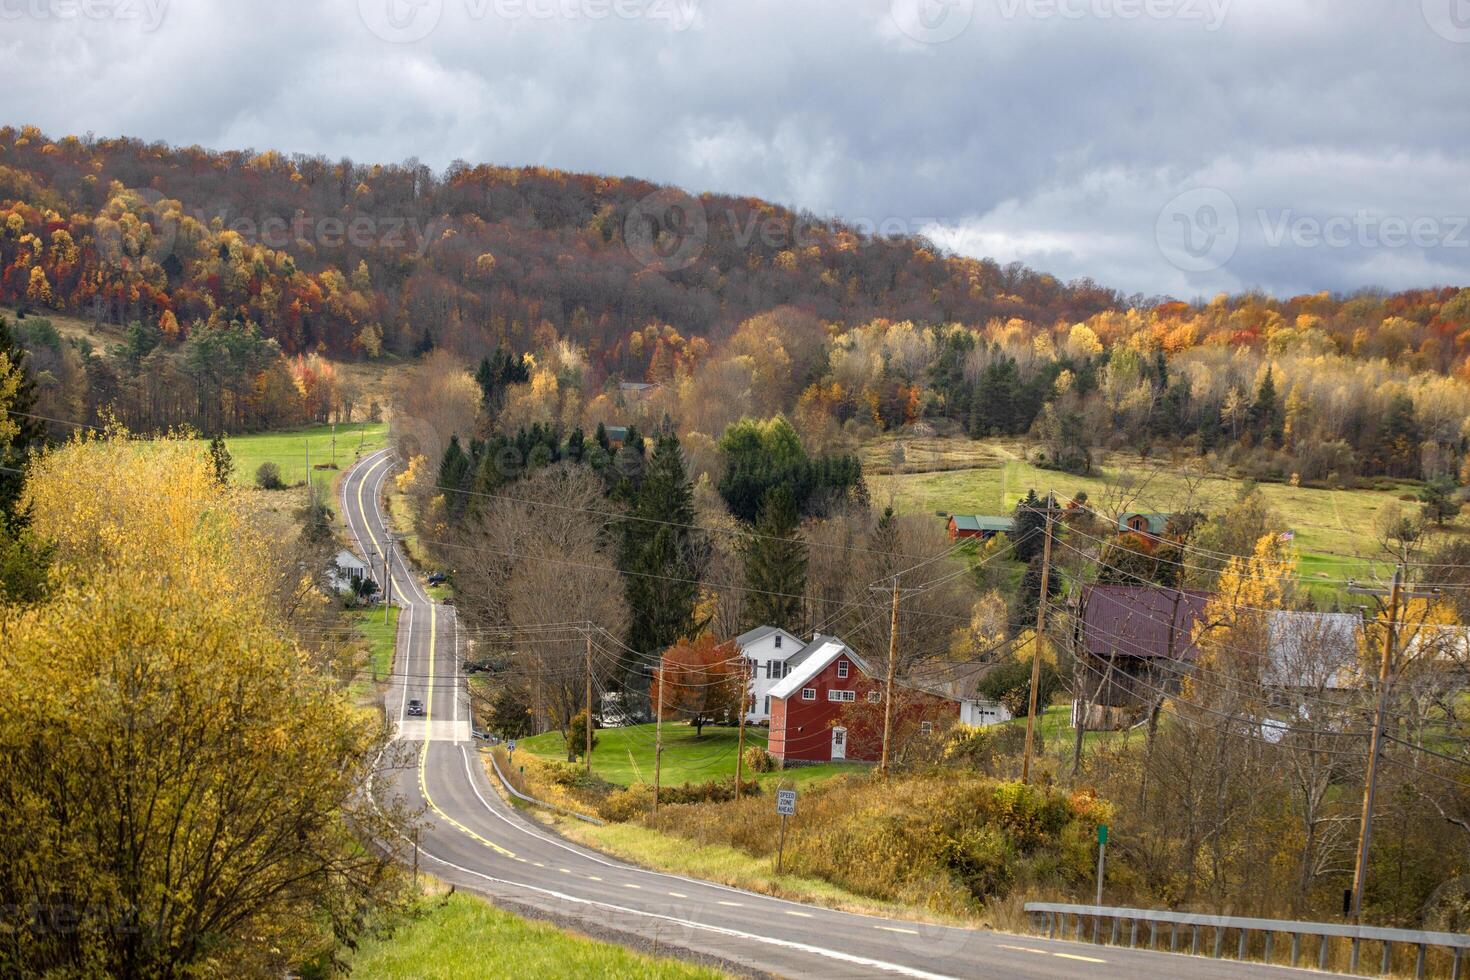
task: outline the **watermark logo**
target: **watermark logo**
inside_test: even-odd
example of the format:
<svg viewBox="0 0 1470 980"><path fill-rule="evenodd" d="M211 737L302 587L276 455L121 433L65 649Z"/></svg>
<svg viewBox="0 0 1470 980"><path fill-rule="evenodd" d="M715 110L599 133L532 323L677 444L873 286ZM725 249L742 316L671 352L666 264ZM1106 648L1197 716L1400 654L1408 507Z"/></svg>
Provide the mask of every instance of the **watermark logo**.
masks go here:
<svg viewBox="0 0 1470 980"><path fill-rule="evenodd" d="M1240 224L1238 211L1232 198L1221 189L1209 187L1190 189L1178 195L1166 204L1157 217L1155 231L1157 244L1164 258L1177 268L1186 272L1207 272L1222 268L1234 255L1240 242Z"/></svg>
<svg viewBox="0 0 1470 980"><path fill-rule="evenodd" d="M1200 22L1208 32L1217 31L1223 24L1232 0L998 0L1001 16L1008 21L1021 16L1035 20L1069 20L1128 21L1144 19L1161 21Z"/></svg>
<svg viewBox="0 0 1470 980"><path fill-rule="evenodd" d="M708 217L700 200L674 188L664 188L642 198L630 210L625 220L623 232L625 244L637 261L645 267L665 273L675 272L689 267L703 254L709 235Z"/></svg>
<svg viewBox="0 0 1470 980"><path fill-rule="evenodd" d="M1257 214L1265 244L1269 247L1324 248L1337 249L1470 248L1470 237L1467 233L1470 216L1375 216L1363 208L1350 215L1335 215L1324 218L1308 215L1297 215L1289 208L1274 213L1261 208Z"/></svg>
<svg viewBox="0 0 1470 980"><path fill-rule="evenodd" d="M943 43L957 38L967 29L974 17L975 0L890 0L891 17L901 32L915 41L927 44Z"/></svg>
<svg viewBox="0 0 1470 980"><path fill-rule="evenodd" d="M389 43L405 44L422 40L435 30L442 18L444 0L358 0L359 16L363 23L372 34Z"/></svg>
<svg viewBox="0 0 1470 980"><path fill-rule="evenodd" d="M1421 0L1422 15L1429 26L1438 36L1454 43L1470 43L1470 0Z"/></svg>
<svg viewBox="0 0 1470 980"><path fill-rule="evenodd" d="M138 24L144 32L153 32L161 26L166 14L169 0L0 0L0 21L14 21L24 19L65 22L83 20L96 22L111 21Z"/></svg>

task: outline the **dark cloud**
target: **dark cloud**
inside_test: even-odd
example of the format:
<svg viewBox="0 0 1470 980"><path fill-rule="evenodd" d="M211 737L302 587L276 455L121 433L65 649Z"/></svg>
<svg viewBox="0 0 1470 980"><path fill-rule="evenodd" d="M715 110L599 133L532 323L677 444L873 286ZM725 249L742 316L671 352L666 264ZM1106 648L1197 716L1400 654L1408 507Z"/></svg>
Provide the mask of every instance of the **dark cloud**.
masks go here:
<svg viewBox="0 0 1470 980"><path fill-rule="evenodd" d="M652 179L691 188L758 195L818 212L925 231L952 248L1138 291L1191 296L1251 287L1282 293L1470 282L1470 235L1457 223L1470 212L1470 31L1449 15L1451 0L1352 5L1322 0L600 0L255 0L94 0L90 16L65 17L68 0L0 0L0 116L58 134L91 131L219 147L274 148L376 161L531 163Z"/></svg>

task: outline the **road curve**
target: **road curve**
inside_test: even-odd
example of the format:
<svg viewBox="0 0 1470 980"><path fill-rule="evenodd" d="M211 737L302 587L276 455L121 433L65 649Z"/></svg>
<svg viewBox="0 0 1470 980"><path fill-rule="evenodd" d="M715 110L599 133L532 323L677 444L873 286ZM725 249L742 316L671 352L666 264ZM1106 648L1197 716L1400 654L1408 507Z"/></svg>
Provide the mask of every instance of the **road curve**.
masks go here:
<svg viewBox="0 0 1470 980"><path fill-rule="evenodd" d="M388 553L393 597L400 609L396 654L385 705L397 726L392 784L412 807L422 807L427 816L419 836L420 867L446 881L518 907L538 910L597 934L681 949L752 972L793 977L1040 978L1236 978L1266 974L1305 975L1305 971L910 922L842 912L787 901L688 878L644 870L568 842L522 816L494 791L470 736L469 705L459 666L459 633L455 608L434 602L392 541L382 507L382 486L396 466L390 449L358 460L342 481L342 511L354 545L383 582L384 553ZM424 702L426 718L409 718L405 708L411 698Z"/></svg>

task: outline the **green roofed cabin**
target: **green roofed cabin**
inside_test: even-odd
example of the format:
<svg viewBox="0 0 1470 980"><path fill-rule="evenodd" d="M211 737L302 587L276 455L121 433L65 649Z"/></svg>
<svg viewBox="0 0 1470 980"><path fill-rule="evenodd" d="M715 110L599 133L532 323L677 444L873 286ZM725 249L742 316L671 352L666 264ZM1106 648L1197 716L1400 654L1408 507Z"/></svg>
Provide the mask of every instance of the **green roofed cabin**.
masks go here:
<svg viewBox="0 0 1470 980"><path fill-rule="evenodd" d="M1133 512L1120 515L1118 523L1118 529L1120 533L1138 533L1158 537L1164 534L1172 514L1164 513L1153 513Z"/></svg>
<svg viewBox="0 0 1470 980"><path fill-rule="evenodd" d="M958 515L951 515L948 519L948 535L952 539L976 538L982 540L988 540L998 534L1003 533L1009 534L1013 529L1015 520L1011 517Z"/></svg>

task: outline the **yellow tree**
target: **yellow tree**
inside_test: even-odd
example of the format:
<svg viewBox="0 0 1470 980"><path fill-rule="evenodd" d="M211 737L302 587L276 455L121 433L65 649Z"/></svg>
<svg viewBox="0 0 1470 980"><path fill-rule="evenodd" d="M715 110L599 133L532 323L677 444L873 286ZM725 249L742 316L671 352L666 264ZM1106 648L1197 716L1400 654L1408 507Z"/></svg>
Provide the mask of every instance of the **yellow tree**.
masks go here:
<svg viewBox="0 0 1470 980"><path fill-rule="evenodd" d="M316 672L283 628L270 600L270 548L231 490L217 485L202 445L179 438L144 443L117 433L58 449L35 463L26 488L37 533L56 542L55 587L49 600L24 609L0 608L0 822L0 906L25 911L0 938L0 974L175 975L211 970L242 974L280 973L334 938L347 936L369 908L390 896L399 878L388 855L361 845L363 836L394 841L403 816L391 800L379 812L363 792L387 735L378 720L355 709L338 684Z"/></svg>

